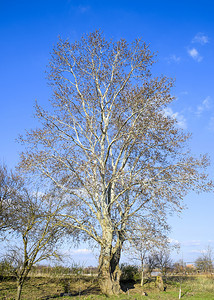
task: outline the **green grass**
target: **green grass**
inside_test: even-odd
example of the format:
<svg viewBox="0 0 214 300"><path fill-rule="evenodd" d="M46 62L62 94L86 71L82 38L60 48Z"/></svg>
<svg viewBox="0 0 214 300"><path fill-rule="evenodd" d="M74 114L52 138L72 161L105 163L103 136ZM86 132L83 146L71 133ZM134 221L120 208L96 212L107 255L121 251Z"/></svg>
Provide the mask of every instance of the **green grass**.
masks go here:
<svg viewBox="0 0 214 300"><path fill-rule="evenodd" d="M177 276L171 277L167 279L166 287L166 291L159 291L155 284L154 280L146 283L143 288L139 284L125 283L123 285L123 289L128 291L118 296L108 297L101 295L96 279L86 278L79 279L77 278L64 278L36 277L28 278L23 288L22 299L25 300L36 300L59 299L63 300L67 299L84 300L130 300L153 299L166 299L164 300L178 299L180 286L181 286L181 299L189 299L193 300L198 299L204 300L209 299L214 299L214 277L210 276L201 275L199 276L185 276L181 277ZM16 292L16 281L11 278L0 281L0 300L11 300L15 298ZM66 292L70 292L72 296L61 296L59 295ZM149 295L146 297L141 294L145 291Z"/></svg>

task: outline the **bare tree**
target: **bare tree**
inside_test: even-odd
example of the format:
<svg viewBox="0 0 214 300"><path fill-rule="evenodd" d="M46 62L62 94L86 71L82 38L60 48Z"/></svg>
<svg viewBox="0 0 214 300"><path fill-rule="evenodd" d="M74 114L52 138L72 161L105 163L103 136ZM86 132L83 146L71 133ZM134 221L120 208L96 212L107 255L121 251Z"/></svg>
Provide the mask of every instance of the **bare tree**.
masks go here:
<svg viewBox="0 0 214 300"><path fill-rule="evenodd" d="M168 271L170 271L172 268L172 260L170 256L170 252L169 249L165 248L162 248L162 249L155 253L154 255L154 259L156 262L156 267L160 269L162 276L164 276L165 277Z"/></svg>
<svg viewBox="0 0 214 300"><path fill-rule="evenodd" d="M152 269L156 267L156 260L154 260L154 254L160 249L169 249L170 245L168 234L170 229L164 220L160 221L157 215L155 221L155 216L151 216L154 218L150 222L146 218L146 224L142 222L138 224L135 223L130 231L130 234L128 238L128 242L124 246L125 252L129 254L131 260L140 263L141 267L141 287L144 283L144 274L147 269L151 276Z"/></svg>
<svg viewBox="0 0 214 300"><path fill-rule="evenodd" d="M59 227L60 223L58 216L59 212L61 212L63 208L61 195L53 191L48 193L34 192L30 192L29 189L23 186L22 189L17 191L12 200L9 209L10 218L7 222L7 227L16 238L16 245L11 244L6 256L8 261L10 261L17 279L17 300L21 299L21 293L23 285L33 265L43 260L55 257L60 257L56 251L63 234L62 228Z"/></svg>
<svg viewBox="0 0 214 300"><path fill-rule="evenodd" d="M198 257L195 262L195 265L198 271L203 272L207 272L211 273L213 270L213 251L211 247L209 245L206 250L201 253L201 256Z"/></svg>
<svg viewBox="0 0 214 300"><path fill-rule="evenodd" d="M1 166L0 164L0 228L1 232L7 229L8 225L8 222L10 218L10 208L12 203L12 199L13 199L18 189L19 189L23 186L23 182L21 178L14 173L8 169L6 165L2 164Z"/></svg>
<svg viewBox="0 0 214 300"><path fill-rule="evenodd" d="M174 81L162 76L158 78L151 78L151 67L154 61L154 55L140 38L129 45L124 39L117 42L107 41L99 30L82 37L79 41L72 43L60 39L53 51L49 71L49 82L53 89L53 96L51 100L52 109L46 111L36 104L36 115L41 123L41 127L28 132L25 137L21 137L21 141L25 143L27 150L22 153L20 167L24 170L40 175L50 180L67 193L72 210L67 210L65 226L76 228L82 232L83 238L93 240L100 245L99 268L99 281L102 292L106 294L117 294L120 290L119 280L120 276L119 262L122 248L130 222L138 222L138 218L146 218L151 210L160 215L168 210L182 210L181 201L189 190L208 191L211 185L204 170L209 163L207 157L194 158L184 147L190 136L178 127L176 120L165 115L165 108L175 99L169 94Z"/></svg>

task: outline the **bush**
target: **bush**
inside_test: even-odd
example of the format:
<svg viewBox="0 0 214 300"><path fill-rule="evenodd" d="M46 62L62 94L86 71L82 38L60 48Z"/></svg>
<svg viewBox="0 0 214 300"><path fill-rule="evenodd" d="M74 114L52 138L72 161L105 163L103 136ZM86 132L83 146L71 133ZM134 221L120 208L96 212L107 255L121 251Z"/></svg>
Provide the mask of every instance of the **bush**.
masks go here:
<svg viewBox="0 0 214 300"><path fill-rule="evenodd" d="M12 266L10 262L10 260L9 262L6 258L0 261L0 276L4 277L5 276L13 275L14 268Z"/></svg>
<svg viewBox="0 0 214 300"><path fill-rule="evenodd" d="M138 267L136 266L124 264L122 264L121 267L122 274L121 275L121 280L124 281L136 281L140 279L140 275L138 269Z"/></svg>

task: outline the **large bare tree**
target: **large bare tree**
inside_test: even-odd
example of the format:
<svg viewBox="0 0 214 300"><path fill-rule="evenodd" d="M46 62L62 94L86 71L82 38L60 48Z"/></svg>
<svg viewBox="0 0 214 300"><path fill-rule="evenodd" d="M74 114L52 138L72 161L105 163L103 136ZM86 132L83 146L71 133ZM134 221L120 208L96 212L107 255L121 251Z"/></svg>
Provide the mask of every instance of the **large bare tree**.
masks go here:
<svg viewBox="0 0 214 300"><path fill-rule="evenodd" d="M82 232L83 238L91 239L100 245L99 270L100 287L105 294L114 294L120 291L119 281L120 277L119 261L123 244L127 237L126 233L129 228L129 224L146 218L152 213L165 217L163 213L170 209L180 210L182 206L181 201L189 190L209 190L210 184L203 170L209 163L207 157L194 158L185 147L190 136L178 127L176 120L166 115L165 109L174 99L170 94L173 81L163 76L152 78L151 69L155 56L140 38L129 44L123 39L116 42L106 40L102 33L96 31L73 43L60 39L53 51L49 69L49 82L53 90L53 96L51 100L51 108L46 111L36 104L36 115L41 123L40 128L28 132L22 139L27 149L22 153L20 166L25 170L30 171L52 181L67 194L68 209L64 215L66 219L64 225L76 228Z"/></svg>

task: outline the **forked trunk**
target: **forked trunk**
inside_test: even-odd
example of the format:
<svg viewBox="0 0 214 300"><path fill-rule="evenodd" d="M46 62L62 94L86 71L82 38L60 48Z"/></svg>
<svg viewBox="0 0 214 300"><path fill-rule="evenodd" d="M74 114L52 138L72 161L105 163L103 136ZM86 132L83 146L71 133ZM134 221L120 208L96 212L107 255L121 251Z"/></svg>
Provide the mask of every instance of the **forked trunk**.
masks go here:
<svg viewBox="0 0 214 300"><path fill-rule="evenodd" d="M102 248L101 251L99 259L99 276L98 274L99 284L100 288L103 294L109 295L116 295L120 293L121 292L120 283L120 278L121 272L119 267L119 263L121 252L121 247L117 247L117 249L113 249L110 247L105 247L107 248Z"/></svg>
<svg viewBox="0 0 214 300"><path fill-rule="evenodd" d="M26 267L28 264L26 264L24 265L25 269L24 268L23 272L17 279L17 293L16 300L20 300L21 298L21 294L24 283L28 274L30 270L30 268L28 269L26 269Z"/></svg>

